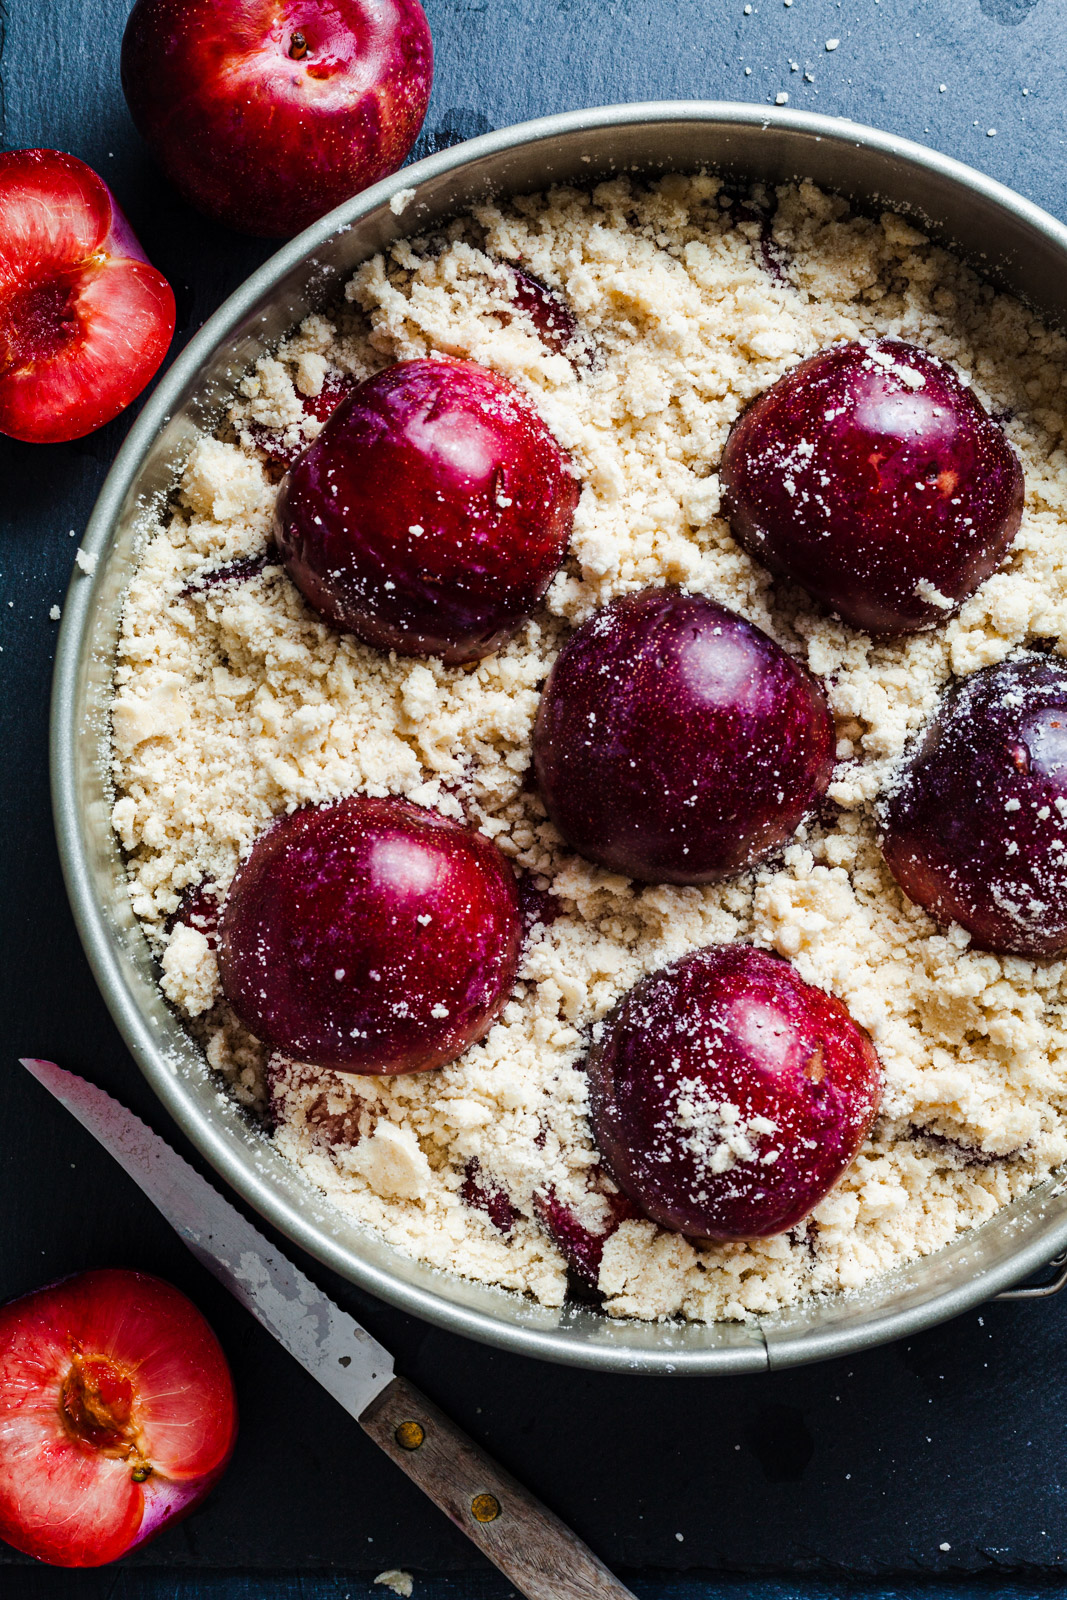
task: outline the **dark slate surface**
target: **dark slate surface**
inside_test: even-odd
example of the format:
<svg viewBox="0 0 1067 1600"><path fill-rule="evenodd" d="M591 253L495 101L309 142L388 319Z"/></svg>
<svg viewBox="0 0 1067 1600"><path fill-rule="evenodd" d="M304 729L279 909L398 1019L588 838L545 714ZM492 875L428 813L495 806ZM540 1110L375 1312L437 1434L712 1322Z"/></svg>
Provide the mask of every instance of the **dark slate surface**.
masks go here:
<svg viewBox="0 0 1067 1600"><path fill-rule="evenodd" d="M1029 1573L983 1586L983 1594L1036 1594L1067 1569L1067 1295L1058 1303L994 1306L907 1344L803 1371L733 1381L640 1381L553 1369L472 1346L375 1304L319 1271L319 1279L397 1350L399 1365L577 1527L646 1596L930 1594L919 1574ZM172 1135L124 1050L96 993L68 914L52 841L46 778L46 701L55 630L47 615L68 582L76 539L128 423L123 418L93 438L64 447L30 448L0 440L0 756L3 778L0 974L4 997L0 1059L0 1298L94 1263L156 1270L189 1291L216 1325L236 1367L244 1427L233 1469L205 1509L135 1558L146 1579L0 1572L0 1592L21 1596L146 1594L149 1570L171 1569L158 1593L363 1596L367 1579L314 1585L313 1570L370 1574L393 1565L440 1574L417 1593L495 1600L507 1593L464 1541L198 1267L111 1162L13 1064L18 1053L47 1054L98 1079ZM749 16L736 0L429 0L439 68L422 151L554 109L663 96L736 98L769 103L784 89L792 105L846 115L912 136L972 163L1067 216L1062 93L1067 47L1057 0L754 0ZM8 0L1 68L4 146L47 145L74 151L107 177L179 298L177 347L270 250L192 216L154 171L130 126L118 86L117 52L129 0ZM711 1581L710 1573L789 1574L769 1588ZM895 1584L857 1587L847 1576L898 1574ZM307 1572L282 1582L248 1577L271 1569Z"/></svg>
<svg viewBox="0 0 1067 1600"><path fill-rule="evenodd" d="M12 1583L11 1600L119 1600L391 1600L392 1591L375 1583L374 1575L328 1573L314 1570L268 1574L258 1571L180 1571L174 1568L134 1568L127 1565L96 1572L70 1573L24 1567L3 1576ZM745 1574L691 1573L670 1575L661 1573L625 1574L638 1600L1061 1600L1067 1590L1057 1574L961 1576L909 1575L900 1579L866 1580L846 1576L827 1579L803 1577L754 1578ZM515 1590L491 1570L485 1574L414 1574L414 1600L519 1600Z"/></svg>

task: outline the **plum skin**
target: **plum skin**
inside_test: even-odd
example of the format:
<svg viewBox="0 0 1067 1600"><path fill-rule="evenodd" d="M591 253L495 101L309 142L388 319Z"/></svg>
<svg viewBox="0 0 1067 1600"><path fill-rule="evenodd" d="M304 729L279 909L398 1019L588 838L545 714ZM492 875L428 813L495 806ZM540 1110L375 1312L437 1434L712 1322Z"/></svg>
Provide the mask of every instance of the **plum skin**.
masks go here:
<svg viewBox="0 0 1067 1600"><path fill-rule="evenodd" d="M621 1189L654 1223L698 1240L744 1240L779 1234L796 1226L831 1189L855 1157L880 1105L882 1071L873 1044L839 999L804 982L789 962L761 949L737 944L702 948L647 976L630 990L604 1022L587 1061L592 1129L603 1159ZM725 1105L750 1143L751 1155L724 1161L720 1108Z"/></svg>
<svg viewBox="0 0 1067 1600"><path fill-rule="evenodd" d="M616 600L588 620L569 640L552 668L538 711L533 740L535 774L549 816L566 841L583 856L616 872L644 881L702 884L736 874L785 843L828 788L835 757L835 729L820 682L764 633L714 600L668 588L651 588Z"/></svg>
<svg viewBox="0 0 1067 1600"><path fill-rule="evenodd" d="M215 221L261 237L289 237L347 199L400 167L415 140L429 104L434 54L428 22L419 0L136 0L122 37L121 84L135 124L173 184L188 201Z"/></svg>
<svg viewBox="0 0 1067 1600"><path fill-rule="evenodd" d="M275 536L289 574L313 607L329 621L379 649L440 658L451 665L478 659L499 647L532 611L562 562L580 489L558 444L529 401L504 379L475 363L438 359L399 362L364 381L338 408L283 482L275 512Z"/></svg>
<svg viewBox="0 0 1067 1600"><path fill-rule="evenodd" d="M724 509L735 538L756 561L806 589L851 626L879 637L913 632L941 624L997 569L1019 529L1025 495L1022 468L1003 431L945 362L903 341L838 344L798 364L751 404L732 426L719 467Z"/></svg>
<svg viewBox="0 0 1067 1600"><path fill-rule="evenodd" d="M890 869L904 892L942 925L958 922L981 948L997 953L1034 958L1055 957L1067 949L1067 665L1036 652L977 671L945 693L930 725L918 736L878 810L880 843Z"/></svg>
<svg viewBox="0 0 1067 1600"><path fill-rule="evenodd" d="M521 949L522 930L515 879L504 857L489 838L403 799L354 796L325 806L304 808L283 817L259 836L232 883L220 921L218 957L222 990L237 1016L258 1039L289 1056L318 1067L367 1074L393 1074L430 1070L451 1061L484 1036L511 994Z"/></svg>

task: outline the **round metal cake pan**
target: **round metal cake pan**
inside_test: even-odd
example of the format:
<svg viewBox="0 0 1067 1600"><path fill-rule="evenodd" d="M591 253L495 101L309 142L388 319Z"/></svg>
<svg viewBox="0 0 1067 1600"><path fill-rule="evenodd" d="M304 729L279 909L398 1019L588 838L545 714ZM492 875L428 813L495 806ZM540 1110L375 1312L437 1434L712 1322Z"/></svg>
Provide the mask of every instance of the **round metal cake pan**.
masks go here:
<svg viewBox="0 0 1067 1600"><path fill-rule="evenodd" d="M101 492L82 545L97 562L91 577L76 571L64 608L54 679L51 742L53 798L60 853L76 922L99 986L125 1040L162 1102L201 1153L249 1205L310 1254L377 1296L454 1332L525 1354L586 1367L650 1374L730 1374L838 1356L918 1331L964 1311L1031 1274L1067 1243L1067 1184L1047 1182L938 1253L889 1274L859 1293L818 1301L744 1324L637 1323L582 1308L546 1309L510 1293L424 1267L332 1209L227 1098L158 989L156 966L128 901L122 855L110 825L108 700L123 597L147 522L166 499L198 430L212 427L245 371L307 312L334 298L359 263L397 237L418 232L489 197L626 174L638 178L704 167L747 182L807 179L849 198L860 211L903 210L996 283L1024 297L1043 317L1067 326L1067 228L1029 202L971 169L907 141L842 120L730 103L679 102L633 105L567 113L492 133L428 158L355 197L280 250L203 326L165 375L136 421Z"/></svg>

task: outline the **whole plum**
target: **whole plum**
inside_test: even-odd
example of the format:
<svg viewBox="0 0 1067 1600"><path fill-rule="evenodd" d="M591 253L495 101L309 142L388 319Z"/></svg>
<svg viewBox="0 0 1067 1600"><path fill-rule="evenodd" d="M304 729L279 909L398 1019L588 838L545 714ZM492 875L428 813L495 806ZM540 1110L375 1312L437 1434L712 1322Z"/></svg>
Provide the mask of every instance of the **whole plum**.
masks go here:
<svg viewBox="0 0 1067 1600"><path fill-rule="evenodd" d="M836 345L795 366L745 410L731 429L719 468L725 509L735 537L754 559L806 589L852 626L878 636L909 633L942 623L997 568L1019 529L1024 491L1022 468L1002 429L946 363L909 343L887 340Z"/></svg>
<svg viewBox="0 0 1067 1600"><path fill-rule="evenodd" d="M824 692L817 679L755 626L713 600L667 588L653 588L618 599L589 619L567 643L548 676L534 731L534 770L549 816L569 844L587 858L631 878L698 885L737 873L786 842L825 792L834 764L835 734Z"/></svg>
<svg viewBox="0 0 1067 1600"><path fill-rule="evenodd" d="M956 921L987 951L1047 958L1067 952L1067 664L1034 652L972 674L944 696L933 719L905 761L880 808L881 845L891 870L906 894L943 925Z"/></svg>
<svg viewBox="0 0 1067 1600"><path fill-rule="evenodd" d="M732 945L700 949L639 981L602 1024L588 1060L592 1127L603 1158L619 1186L656 1224L695 1238L721 1240L760 1238L792 1229L826 1195L855 1157L873 1121L881 1098L882 1070L871 1041L838 999L804 982L790 963L752 946Z"/></svg>
<svg viewBox="0 0 1067 1600"><path fill-rule="evenodd" d="M321 807L304 808L280 819L258 837L231 885L220 923L218 957L223 992L239 1019L257 1038L291 1057L319 1067L370 1075L426 1071L450 1061L484 1036L510 996L523 939L515 879L502 853L487 837L402 799L355 796Z"/></svg>
<svg viewBox="0 0 1067 1600"><path fill-rule="evenodd" d="M287 238L357 192L400 168L418 133L430 98L433 56L429 26L419 0L136 0L126 25L121 52L122 87L134 122L173 184L190 203L220 223L260 236Z"/></svg>

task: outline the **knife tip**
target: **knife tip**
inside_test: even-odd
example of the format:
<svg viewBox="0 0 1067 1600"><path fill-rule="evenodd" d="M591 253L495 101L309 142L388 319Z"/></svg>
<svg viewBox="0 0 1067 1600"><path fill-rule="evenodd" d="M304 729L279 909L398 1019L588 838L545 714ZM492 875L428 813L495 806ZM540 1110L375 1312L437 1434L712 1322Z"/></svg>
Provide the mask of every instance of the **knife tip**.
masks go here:
<svg viewBox="0 0 1067 1600"><path fill-rule="evenodd" d="M19 1058L19 1063L25 1068L39 1081L44 1081L52 1075L62 1073L67 1076L56 1063L40 1058Z"/></svg>

